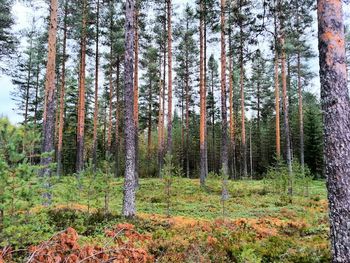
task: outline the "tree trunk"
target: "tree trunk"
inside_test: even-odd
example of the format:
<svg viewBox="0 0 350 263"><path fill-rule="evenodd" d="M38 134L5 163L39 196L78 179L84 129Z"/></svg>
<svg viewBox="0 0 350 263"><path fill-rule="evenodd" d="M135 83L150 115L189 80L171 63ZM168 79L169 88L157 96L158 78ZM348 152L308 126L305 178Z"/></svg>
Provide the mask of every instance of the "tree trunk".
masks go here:
<svg viewBox="0 0 350 263"><path fill-rule="evenodd" d="M167 127L167 133L168 131L167 138L167 151L170 155L172 152L172 25L171 21L172 13L172 0L167 0L167 18L168 40L168 103L167 122L168 120Z"/></svg>
<svg viewBox="0 0 350 263"><path fill-rule="evenodd" d="M204 161L205 172L206 178L208 174L208 151L207 130L207 103L206 99L207 95L207 18L207 10L206 1L203 2L204 8L204 14L203 21L204 19L203 35L204 39L203 40L203 49L204 47L203 54L203 73L205 93L205 134L204 149L204 153L205 163Z"/></svg>
<svg viewBox="0 0 350 263"><path fill-rule="evenodd" d="M115 119L116 117L115 132L115 142L116 146L115 153L115 177L118 177L119 175L119 152L120 144L119 125L119 120L120 116L119 109L120 111L119 102L120 104L119 100L120 94L119 96L120 78L120 58L118 55L117 59L116 68L116 103L115 107L116 113Z"/></svg>
<svg viewBox="0 0 350 263"><path fill-rule="evenodd" d="M150 160L151 154L152 135L152 78L150 81L148 93L148 127L147 150L147 156L148 160Z"/></svg>
<svg viewBox="0 0 350 263"><path fill-rule="evenodd" d="M110 37L110 42L109 63L109 72L108 76L109 86L109 115L108 122L107 143L107 149L106 154L108 158L111 153L112 143L112 136L113 118L112 120L113 112L113 99L114 95L113 84L112 76L113 72L113 39L113 18L111 15L110 22L110 33L109 31ZM111 10L113 7L111 3L111 5Z"/></svg>
<svg viewBox="0 0 350 263"><path fill-rule="evenodd" d="M42 152L47 154L41 157L41 164L43 168L41 172L41 176L47 177L51 176L52 172L50 166L53 160L52 154L51 154L54 150L54 136L55 114L55 83L56 51L57 17L57 13L58 5L57 0L51 0L50 11L50 22L48 42L48 52L47 69L45 85L45 101L44 108L43 131ZM44 186L45 190L44 197L44 204L48 205L51 201L50 188L50 184L48 180L47 180Z"/></svg>
<svg viewBox="0 0 350 263"><path fill-rule="evenodd" d="M29 57L28 73L27 78L26 88L25 103L25 109L24 120L24 124L26 127L28 120L29 102L30 92L30 86L32 70L32 43L33 41L32 36L30 36Z"/></svg>
<svg viewBox="0 0 350 263"><path fill-rule="evenodd" d="M185 90L184 85L181 85L181 158L181 166L184 170L185 169L184 165L185 159L185 121L185 107L184 103L185 99ZM187 79L186 75L185 78L184 82L186 82L186 77ZM186 61L185 63L187 63L187 60ZM186 58L187 59L187 55Z"/></svg>
<svg viewBox="0 0 350 263"><path fill-rule="evenodd" d="M206 141L206 95L205 76L204 69L205 65L204 56L204 26L205 28L204 19L204 4L202 0L200 2L200 182L201 186L205 186L205 180L207 176L207 164Z"/></svg>
<svg viewBox="0 0 350 263"><path fill-rule="evenodd" d="M230 117L229 121L230 141L230 151L232 159L231 160L231 169L230 171L231 179L235 179L236 177L235 156L234 152L235 150L235 140L234 119L233 98L233 71L232 66L233 68L232 53L232 44L231 31L231 27L229 27L229 105Z"/></svg>
<svg viewBox="0 0 350 263"><path fill-rule="evenodd" d="M99 15L100 5L99 0L97 0L96 24L96 31L95 60L95 84L94 101L95 105L94 106L94 111L93 132L93 167L95 173L97 169L97 136L98 116L98 95L99 67Z"/></svg>
<svg viewBox="0 0 350 263"><path fill-rule="evenodd" d="M227 116L226 93L226 54L225 31L225 0L221 0L221 13L220 11L221 19L221 99L222 131L222 138L221 153L222 171L225 178L228 174L228 156L227 133Z"/></svg>
<svg viewBox="0 0 350 263"><path fill-rule="evenodd" d="M277 35L279 30L278 27L277 14L274 15L275 39L275 53L274 64L274 68L275 74L274 72L275 96L275 110L276 118L275 122L276 128L276 157L278 161L280 158L281 153L280 146L280 105L279 84L279 63L278 44L278 40Z"/></svg>
<svg viewBox="0 0 350 263"><path fill-rule="evenodd" d="M86 15L87 9L87 4L85 0L83 2L83 9L82 11L83 13L81 43L81 54L80 69L79 76L80 74L79 87L79 91L78 114L77 137L77 154L76 169L77 173L81 172L84 167L84 143L85 109L85 83L86 51L86 33L87 13Z"/></svg>
<svg viewBox="0 0 350 263"><path fill-rule="evenodd" d="M211 91L213 98L211 108L212 106L212 118L211 122L212 126L212 171L216 172L216 152L215 133L215 106L214 87L214 72L212 69L211 74Z"/></svg>
<svg viewBox="0 0 350 263"><path fill-rule="evenodd" d="M160 178L161 174L163 159L162 155L163 151L163 138L164 122L163 124L164 117L163 98L164 88L163 90L162 76L161 71L162 73L162 60L160 55L159 68L159 105L158 124L158 168L159 176ZM165 61L165 57L164 55L164 59ZM161 51L161 46L160 49Z"/></svg>
<svg viewBox="0 0 350 263"><path fill-rule="evenodd" d="M350 260L350 194L350 164L349 160L350 152L350 107L348 90L347 85L347 77L344 34L343 14L341 1L334 1L318 0L318 26L320 74L321 80L321 95L322 107L324 115L324 138L325 170L327 181L328 196L329 204L330 230L332 257L332 262L349 262Z"/></svg>
<svg viewBox="0 0 350 263"><path fill-rule="evenodd" d="M261 132L260 126L261 118L261 83L260 83L262 75L261 77L261 74L258 78L257 83L257 145L256 143L257 147L258 157L256 158L257 166L256 164L257 169L257 173L261 173L262 171L262 159L263 161L262 152Z"/></svg>
<svg viewBox="0 0 350 263"><path fill-rule="evenodd" d="M243 39L243 26L241 22L240 27L240 87L241 107L241 127L242 139L243 169L243 176L246 178L248 176L247 167L247 148L246 139L245 120L245 105L244 84L244 60L243 55L244 49L243 44L244 46ZM241 5L240 7L241 10ZM241 0L240 3L241 4Z"/></svg>
<svg viewBox="0 0 350 263"><path fill-rule="evenodd" d="M39 84L40 70L40 65L41 64L37 63L36 80L35 94L34 117L34 126L36 129L38 116L38 112L39 94L39 90L40 82ZM39 59L39 55L37 53L37 59Z"/></svg>
<svg viewBox="0 0 350 263"><path fill-rule="evenodd" d="M286 55L287 74L287 94L291 94L291 75L290 56ZM293 142L293 137L291 134L291 128L290 131L290 150L291 160L293 160L294 156L293 147L294 143ZM291 105L292 101L291 100L291 96L288 96L288 105ZM290 116L292 113L292 111L290 107L288 107L289 113Z"/></svg>
<svg viewBox="0 0 350 263"><path fill-rule="evenodd" d="M60 93L59 118L59 126L58 137L57 158L57 176L60 176L62 173L62 152L63 138L64 118L64 114L65 92L65 72L66 54L67 32L67 27L68 5L68 1L65 1L64 17L63 42L63 55L62 64L61 85Z"/></svg>
<svg viewBox="0 0 350 263"><path fill-rule="evenodd" d="M289 179L288 180L288 194L292 196L293 189L292 184L292 162L291 158L290 139L289 115L289 106L287 90L286 64L286 57L284 44L284 40L283 31L280 39L281 49L282 47L281 62L281 71L282 83L283 111L284 118L285 138L286 156L287 162Z"/></svg>
<svg viewBox="0 0 350 263"><path fill-rule="evenodd" d="M134 68L134 111L135 133L135 171L136 183L138 184L138 172L139 155L138 144L139 138L138 139L139 118L139 110L138 106L139 92L138 75L139 53L139 31L138 33L139 24L138 26L139 20L138 0L135 4L134 17L134 26L135 42L134 47L135 51Z"/></svg>
<svg viewBox="0 0 350 263"><path fill-rule="evenodd" d="M185 84L186 88L185 93L186 93L185 97L186 101L185 103L186 113L186 144L185 148L186 168L186 174L187 178L190 178L189 159L189 142L190 144L189 137L189 121L190 115L189 117L190 109L190 102L189 83L189 71L188 62L186 59L186 82ZM187 48L186 51L187 53Z"/></svg>
<svg viewBox="0 0 350 263"><path fill-rule="evenodd" d="M301 56L300 47L298 47L297 54L297 65L298 85L298 103L299 123L300 143L300 158L301 170L304 175L305 170L304 159L304 129L303 102L303 92L301 78ZM297 15L297 27L298 31L300 29L299 12L299 1L296 1Z"/></svg>
<svg viewBox="0 0 350 263"><path fill-rule="evenodd" d="M133 110L134 108L134 98L133 75L134 51L134 12L135 0L127 0L125 14L126 14L125 25L125 46L124 79L125 90L124 94L125 108L125 157L126 157L125 164L125 170L124 193L122 215L126 217L134 217L136 212L135 201L136 184L135 179L135 126Z"/></svg>
<svg viewBox="0 0 350 263"><path fill-rule="evenodd" d="M298 81L298 95L299 105L298 109L299 113L299 123L300 143L300 161L302 172L303 174L304 172L304 132L303 113L303 101L302 88L301 77L300 66L301 68L300 61L300 51L298 51L297 57L297 61Z"/></svg>
<svg viewBox="0 0 350 263"><path fill-rule="evenodd" d="M158 122L158 160L159 176L162 166L161 168L162 159L161 161L162 143L162 104L162 93L163 93L161 76L160 75L159 84L159 103Z"/></svg>
<svg viewBox="0 0 350 263"><path fill-rule="evenodd" d="M253 162L252 147L252 140L251 135L252 137L252 131L251 133L252 126L251 128L252 123L250 123L249 132L249 140L250 156L250 178L253 179Z"/></svg>

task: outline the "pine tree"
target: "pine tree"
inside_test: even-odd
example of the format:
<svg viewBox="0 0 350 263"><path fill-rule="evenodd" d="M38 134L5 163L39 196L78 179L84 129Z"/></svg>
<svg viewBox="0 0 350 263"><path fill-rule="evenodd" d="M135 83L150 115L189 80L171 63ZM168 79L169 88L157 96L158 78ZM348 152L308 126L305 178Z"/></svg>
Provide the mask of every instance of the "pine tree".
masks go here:
<svg viewBox="0 0 350 263"><path fill-rule="evenodd" d="M126 159L125 170L124 193L122 215L128 217L133 217L135 214L135 190L136 184L135 179L135 125L133 115L134 103L133 77L134 51L134 10L135 4L134 0L127 0L125 14L126 15L125 22L125 58L124 67L125 71L124 75L125 87L125 92L124 96L125 104L125 154Z"/></svg>
<svg viewBox="0 0 350 263"><path fill-rule="evenodd" d="M84 167L84 144L85 122L85 110L86 112L85 103L85 94L86 86L85 88L86 74L86 57L87 35L87 29L88 11L87 0L83 0L81 4L82 12L81 35L80 38L80 57L79 80L79 88L78 111L77 136L77 147L76 170L78 173L82 171Z"/></svg>
<svg viewBox="0 0 350 263"><path fill-rule="evenodd" d="M340 1L331 2L333 1L318 0L318 28L320 76L321 80L321 95L324 120L325 148L325 170L327 181L330 217L330 231L332 258L332 262L348 262L350 259L350 240L349 236L350 208L350 193L349 189L350 183L350 164L347 158L350 154L350 143L349 139L350 129L350 103L347 85L347 77L343 19L342 4Z"/></svg>
<svg viewBox="0 0 350 263"><path fill-rule="evenodd" d="M217 100L215 94L219 89L220 82L219 77L218 67L218 63L215 59L213 54L211 54L208 61L207 70L208 68L207 74L207 78L208 92L207 101L208 115L209 121L211 128L210 127L211 133L211 148L210 153L211 151L210 158L211 162L209 162L210 166L210 171L218 172L216 164L216 151L217 149L216 140L215 124L218 118L219 112L220 111L217 105Z"/></svg>
<svg viewBox="0 0 350 263"><path fill-rule="evenodd" d="M63 137L64 119L64 115L65 109L64 111L65 97L65 81L66 76L65 75L66 68L67 50L66 52L67 46L67 33L68 5L68 1L66 0L64 4L64 8L63 31L63 46L62 57L63 55L62 62L61 76L60 87L60 92L59 115L59 130L58 134L57 157L57 174L59 177L62 173L62 151Z"/></svg>
<svg viewBox="0 0 350 263"><path fill-rule="evenodd" d="M221 63L221 112L222 132L221 155L222 171L225 178L228 174L228 156L227 133L227 109L226 92L227 94L226 87L226 51L225 28L225 13L226 5L225 0L221 0L221 20L220 18L221 24L221 59L220 57Z"/></svg>
<svg viewBox="0 0 350 263"><path fill-rule="evenodd" d="M55 91L56 85L55 81L56 53L56 45L57 23L57 13L58 5L57 0L51 0L50 11L50 25L49 29L48 50L48 55L46 75L45 90L45 102L44 106L43 129L42 152L51 155L42 156L41 163L44 167L41 173L42 176L47 177L51 176L52 171L50 166L53 161L52 154L54 150L54 129L55 119L54 121L55 113ZM50 203L52 199L48 191L45 195L45 202ZM47 182L45 186L47 192L49 187L49 185Z"/></svg>
<svg viewBox="0 0 350 263"><path fill-rule="evenodd" d="M305 163L310 170L312 174L319 178L319 177L323 176L323 133L322 116L321 107L315 96L307 92L303 92L303 99L305 103L304 111L305 111L304 121L305 147Z"/></svg>
<svg viewBox="0 0 350 263"><path fill-rule="evenodd" d="M288 183L288 192L291 196L293 192L292 175L292 162L291 149L290 136L289 113L289 103L287 91L287 83L286 60L285 34L284 19L281 14L283 6L282 0L278 0L278 7L280 19L279 18L281 27L279 34L279 42L281 49L281 67L282 89L283 111L284 120L285 140L286 161L287 162L289 178Z"/></svg>
<svg viewBox="0 0 350 263"><path fill-rule="evenodd" d="M93 150L92 157L94 169L95 173L97 169L97 149L98 143L97 139L98 119L99 101L98 103L99 77L99 66L100 58L99 49L100 27L100 2L101 1L97 0L96 5L96 17L95 21L96 25L95 40L95 81L94 102L94 116L93 137Z"/></svg>
<svg viewBox="0 0 350 263"><path fill-rule="evenodd" d="M0 26L0 59L3 61L7 56L7 58L12 55L15 51L15 46L17 43L17 41L11 30L13 25L14 25L14 20L12 14L11 9L13 2L14 1L6 0L1 0L0 3L0 11L1 15ZM4 70L3 66L2 64L0 70Z"/></svg>
<svg viewBox="0 0 350 263"><path fill-rule="evenodd" d="M250 88L247 89L247 94L249 97L249 105L252 110L256 113L256 141L256 159L256 171L259 175L264 172L263 161L264 158L262 148L263 148L262 141L262 127L264 119L266 115L265 111L270 110L269 106L271 103L271 97L272 95L269 89L273 84L270 80L268 73L269 68L266 60L263 56L262 52L258 49L253 55L252 60L252 73L250 79Z"/></svg>
<svg viewBox="0 0 350 263"><path fill-rule="evenodd" d="M147 129L147 154L146 158L149 163L151 161L152 131L153 127L153 123L157 122L156 114L158 111L158 102L157 104L158 96L159 83L158 64L158 49L154 48L150 45L148 46L144 55L141 62L142 67L145 71L142 77L143 83L146 83L141 86L140 93L140 126L141 130Z"/></svg>
<svg viewBox="0 0 350 263"><path fill-rule="evenodd" d="M205 23L205 12L204 1L200 1L200 12L199 10L200 18L199 36L200 42L200 78L199 76L200 82L200 180L201 186L205 186L205 180L207 176L208 169L207 154L207 134L206 121L207 123L206 114L206 81L205 77L206 73L205 71L206 63L205 52L206 52L204 47L206 43L204 42L206 41L204 36L205 34L204 30L206 26Z"/></svg>
<svg viewBox="0 0 350 263"><path fill-rule="evenodd" d="M176 61L175 73L176 71L175 88L176 86L175 94L179 102L179 105L181 109L182 143L182 153L181 159L183 163L186 162L184 169L188 178L190 174L189 146L190 142L190 105L192 101L194 91L193 87L195 84L195 75L198 64L198 49L194 38L196 31L197 33L195 22L194 12L189 5L187 5L176 27L174 34L180 43L176 47L175 57Z"/></svg>
<svg viewBox="0 0 350 263"><path fill-rule="evenodd" d="M159 59L159 73L160 77L159 88L159 102L158 127L158 169L159 177L161 177L161 171L162 171L165 147L165 105L166 97L165 99L166 91L166 63L167 45L166 14L166 2L161 1L157 3L158 8L155 8L155 12L158 14L155 20L155 25L153 29L154 35L156 39L156 43L162 53L161 57Z"/></svg>

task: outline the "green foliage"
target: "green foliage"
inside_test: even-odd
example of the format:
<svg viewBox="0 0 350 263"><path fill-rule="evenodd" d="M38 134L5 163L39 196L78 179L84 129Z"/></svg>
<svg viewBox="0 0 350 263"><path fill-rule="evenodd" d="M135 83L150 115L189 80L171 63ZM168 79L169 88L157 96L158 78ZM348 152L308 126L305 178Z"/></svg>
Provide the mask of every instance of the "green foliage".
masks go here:
<svg viewBox="0 0 350 263"><path fill-rule="evenodd" d="M274 184L273 180L257 181L226 181L226 189L231 198L225 199L225 220L215 219L222 217L222 198L223 182L222 177L215 176L208 178L206 192L200 188L198 180L192 180L174 176L174 166L171 155L167 155L164 167L163 179L140 179L140 187L137 194L139 217L131 221L139 232L148 234L153 238L152 253L162 262L178 262L179 256L184 263L194 257L199 250L205 259L217 262L218 257L224 262L303 262L312 256L315 262L326 261L329 257L327 237L328 228L325 202L326 194L324 182L318 181L310 181L309 197L295 194L292 205L281 194L270 191L270 187ZM109 177L109 188L115 198L110 199L110 212L104 211L105 194L107 190L103 186L106 180L101 170L95 174L89 165L81 176L81 189L77 177L62 177L55 183L52 207L40 207L41 199L40 195L33 196L31 209L25 208L25 197L17 201L15 216L5 216L4 225L0 238L2 246L9 244L16 248L22 248L49 238L57 232L73 226L88 243L105 243L103 236L105 229L126 220L116 213L122 206L122 180ZM167 214L171 207L171 218L168 219L160 214ZM30 183L41 185L32 177ZM109 172L107 163L104 170Z"/></svg>
<svg viewBox="0 0 350 263"><path fill-rule="evenodd" d="M166 209L166 213L168 217L170 216L171 196L172 179L175 166L174 166L172 161L173 157L168 153L167 153L164 158L165 162L163 166L162 172L161 174L164 181L165 196L166 204L167 204Z"/></svg>
<svg viewBox="0 0 350 263"><path fill-rule="evenodd" d="M306 165L303 170L301 166L297 161L293 161L292 171L293 169L292 177L290 178L287 165L283 162L280 159L275 166L271 166L268 170L266 174L266 179L270 180L271 184L272 190L282 194L283 195L287 194L288 187L290 179L292 182L293 195L304 195L309 196L309 187L312 181L313 177L310 171Z"/></svg>
<svg viewBox="0 0 350 263"><path fill-rule="evenodd" d="M0 57L2 61L7 57L7 58L12 54L14 53L15 49L15 44L17 44L16 38L11 30L14 23L13 12L12 14L11 9L13 2L8 0L1 0L0 3L0 12L1 16L0 25ZM3 65L0 65L0 69L3 70Z"/></svg>

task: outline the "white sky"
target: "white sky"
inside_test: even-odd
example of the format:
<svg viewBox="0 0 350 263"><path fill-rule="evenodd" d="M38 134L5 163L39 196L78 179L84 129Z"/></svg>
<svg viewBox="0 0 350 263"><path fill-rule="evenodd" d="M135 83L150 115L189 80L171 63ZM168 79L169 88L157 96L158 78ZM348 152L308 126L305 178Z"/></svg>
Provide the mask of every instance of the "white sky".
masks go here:
<svg viewBox="0 0 350 263"><path fill-rule="evenodd" d="M11 81L10 77L0 74L0 116L7 116L14 123L19 123L22 119L15 111L16 106L14 101L11 99L10 92L15 88ZM13 13L16 20L16 24L13 29L17 32L24 29L29 27L31 20L31 14L32 10L17 1L16 2L13 7ZM174 0L175 8L174 8L177 13L179 13L179 8L184 7L186 3L193 3L193 0ZM319 78L315 77L311 84L309 90L316 94L319 94ZM318 59L316 56L310 63L310 69L318 75L319 66L318 65ZM313 38L312 42L312 46L315 52L317 52L317 41L316 37L317 33L317 25L315 21L314 26L314 35L309 37ZM344 10L346 21L347 23L349 19L350 9L350 5L344 5ZM208 55L213 52L218 60L218 53L215 49L212 51L209 50Z"/></svg>

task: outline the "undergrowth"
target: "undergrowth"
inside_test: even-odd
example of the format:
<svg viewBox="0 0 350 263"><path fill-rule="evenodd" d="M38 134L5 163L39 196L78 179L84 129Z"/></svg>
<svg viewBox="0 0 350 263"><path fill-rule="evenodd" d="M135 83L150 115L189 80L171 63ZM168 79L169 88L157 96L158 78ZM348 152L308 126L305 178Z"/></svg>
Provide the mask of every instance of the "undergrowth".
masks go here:
<svg viewBox="0 0 350 263"><path fill-rule="evenodd" d="M103 250L116 250L120 244L115 242L110 243L110 231L115 231L118 224L129 223L138 234L148 236L143 240L139 240L132 249L141 249L144 257L139 262L155 261L160 262L330 262L328 242L328 224L325 186L323 181L310 181L308 197L301 194L293 196L292 203L274 188L273 181L227 181L228 198L225 202L225 218L222 218L222 180L214 177L208 179L206 189L201 188L198 180L193 180L173 177L171 185L171 218L166 217L168 206L167 193L164 189L164 181L160 179L141 179L137 195L137 217L131 220L127 220L119 215L122 202L122 179L111 179L109 189L95 192L88 196L83 188L92 184L82 179L82 188L77 187L74 177L64 177L54 184L52 205L48 207L41 206L39 197L31 199L33 206L30 210L18 206L19 210L10 217L5 217L0 236L0 246L7 262L22 262L29 259L33 252L63 230L75 231L78 235L76 241L80 247L56 256L55 251L60 249L54 241L49 247L45 245L43 251L49 250L51 255L66 259L71 254L78 256L79 260L84 256L88 256L87 251L92 255L96 252L111 258L118 255ZM107 190L110 191L109 209L105 211L105 196ZM119 237L126 242L126 237Z"/></svg>

